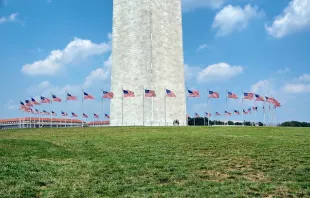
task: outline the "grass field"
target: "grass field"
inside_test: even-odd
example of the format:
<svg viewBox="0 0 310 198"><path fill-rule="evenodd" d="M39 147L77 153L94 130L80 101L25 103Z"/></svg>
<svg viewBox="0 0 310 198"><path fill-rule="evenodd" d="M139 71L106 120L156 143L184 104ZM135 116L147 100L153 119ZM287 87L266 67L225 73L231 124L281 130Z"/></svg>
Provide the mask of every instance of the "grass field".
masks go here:
<svg viewBox="0 0 310 198"><path fill-rule="evenodd" d="M310 197L310 128L264 128L204 127L130 128L107 128L14 130L6 131L0 131L0 197L212 197Z"/></svg>

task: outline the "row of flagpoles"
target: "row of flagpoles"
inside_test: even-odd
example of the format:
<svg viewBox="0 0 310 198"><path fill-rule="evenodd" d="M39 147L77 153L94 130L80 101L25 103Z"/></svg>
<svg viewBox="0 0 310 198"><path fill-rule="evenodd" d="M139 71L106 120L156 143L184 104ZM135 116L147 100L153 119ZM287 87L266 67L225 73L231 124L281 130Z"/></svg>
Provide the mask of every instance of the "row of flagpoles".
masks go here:
<svg viewBox="0 0 310 198"><path fill-rule="evenodd" d="M33 98L24 100L25 102L20 101L20 110L30 113L35 114L47 115L51 116L58 116L54 111L48 112L44 110L41 113L38 109L33 110L32 107L43 104L51 104L54 102L59 103L63 100L51 92L51 99L44 96L40 96L40 100L39 102ZM269 112L271 109L271 105L275 111L275 109L281 106L280 102L274 98L265 96L265 97L255 93L251 93L243 92L242 99L242 104L244 100L252 100L256 103L257 102L263 102L264 118L264 123L266 124L265 105L266 101L269 105ZM225 112L226 122L227 124L227 117L232 115L234 113L228 112L228 99L239 99L238 95L230 91L226 91L226 108ZM103 91L102 100L102 112L105 116L105 118L110 118L109 114L104 114L103 107L103 99L113 99L114 95L113 92ZM220 98L219 92L208 90L207 109L209 109L209 99L216 99ZM165 123L166 121L166 97L177 97L175 93L169 89L165 89ZM84 100L94 100L95 98L94 96L87 93L82 90L83 95L82 100L82 113L83 109ZM143 88L144 94L143 98L148 97L156 97L156 93L154 90L144 89ZM200 96L199 90L188 90L187 99L190 97L196 98ZM123 94L122 98L131 97L135 97L135 93L132 91L123 89ZM67 93L65 104L69 101L75 101L79 98L68 93ZM244 115L251 113L251 108L247 110L243 109L242 120ZM68 113L62 110L61 115L66 118L68 117ZM70 117L80 117L73 112L72 112ZM89 118L87 114L83 113L82 119ZM239 111L235 109L234 114L236 115L240 115ZM206 117L212 117L212 114L206 113ZM94 118L99 118L98 114L94 113ZM257 106L252 107L254 111L257 111ZM122 118L123 116L123 99L122 101ZM216 112L215 115L220 117L220 113ZM198 114L194 116L196 117L199 116ZM143 100L143 107L144 105L144 98ZM276 116L274 110L274 117ZM81 124L83 125L84 119ZM144 114L143 117L144 120Z"/></svg>

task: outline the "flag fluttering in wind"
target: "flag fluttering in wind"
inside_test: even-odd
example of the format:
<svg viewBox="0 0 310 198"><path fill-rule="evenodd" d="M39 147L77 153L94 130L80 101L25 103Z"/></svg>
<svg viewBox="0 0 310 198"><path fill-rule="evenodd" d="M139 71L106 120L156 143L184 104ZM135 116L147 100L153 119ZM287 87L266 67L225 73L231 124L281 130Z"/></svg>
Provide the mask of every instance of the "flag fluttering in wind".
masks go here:
<svg viewBox="0 0 310 198"><path fill-rule="evenodd" d="M221 114L217 112L216 111L216 116L221 116Z"/></svg>
<svg viewBox="0 0 310 198"><path fill-rule="evenodd" d="M94 113L94 118L98 119L99 117L99 115Z"/></svg>
<svg viewBox="0 0 310 198"><path fill-rule="evenodd" d="M39 101L38 103L34 98L31 98L31 103L34 105L40 105Z"/></svg>
<svg viewBox="0 0 310 198"><path fill-rule="evenodd" d="M258 101L265 101L263 96L261 96L257 94L255 94L255 100Z"/></svg>
<svg viewBox="0 0 310 198"><path fill-rule="evenodd" d="M156 97L155 91L153 90L145 90L145 97Z"/></svg>
<svg viewBox="0 0 310 198"><path fill-rule="evenodd" d="M238 110L234 110L234 114L236 115L240 115L240 112Z"/></svg>
<svg viewBox="0 0 310 198"><path fill-rule="evenodd" d="M51 115L50 112L48 112L44 110L43 111L43 115Z"/></svg>
<svg viewBox="0 0 310 198"><path fill-rule="evenodd" d="M244 110L243 111L244 114L248 114L248 112Z"/></svg>
<svg viewBox="0 0 310 198"><path fill-rule="evenodd" d="M251 113L251 108L248 108L248 113Z"/></svg>
<svg viewBox="0 0 310 198"><path fill-rule="evenodd" d="M252 107L253 110L256 111L258 110L258 107Z"/></svg>
<svg viewBox="0 0 310 198"><path fill-rule="evenodd" d="M67 94L67 100L73 100L73 101L78 99L77 96L74 96L68 93Z"/></svg>
<svg viewBox="0 0 310 198"><path fill-rule="evenodd" d="M56 96L57 95L52 94L52 100L55 102L61 102L61 99Z"/></svg>
<svg viewBox="0 0 310 198"><path fill-rule="evenodd" d="M188 97L199 97L199 95L200 95L198 90L188 90Z"/></svg>
<svg viewBox="0 0 310 198"><path fill-rule="evenodd" d="M95 99L95 97L85 92L84 93L84 99L87 100L89 100L87 99L91 100Z"/></svg>
<svg viewBox="0 0 310 198"><path fill-rule="evenodd" d="M219 98L219 93L218 92L210 91L209 92L209 98Z"/></svg>
<svg viewBox="0 0 310 198"><path fill-rule="evenodd" d="M198 118L200 118L200 115L197 113L195 113L195 117Z"/></svg>
<svg viewBox="0 0 310 198"><path fill-rule="evenodd" d="M37 109L35 109L35 114L41 114L39 110Z"/></svg>
<svg viewBox="0 0 310 198"><path fill-rule="evenodd" d="M228 92L228 98L233 99L238 99L238 96L236 94L232 92Z"/></svg>
<svg viewBox="0 0 310 198"><path fill-rule="evenodd" d="M61 115L64 116L68 116L68 114L64 112L61 112Z"/></svg>
<svg viewBox="0 0 310 198"><path fill-rule="evenodd" d="M135 97L135 96L134 92L127 90L123 90L123 96L126 97Z"/></svg>
<svg viewBox="0 0 310 198"><path fill-rule="evenodd" d="M72 112L72 117L78 117L78 115Z"/></svg>
<svg viewBox="0 0 310 198"><path fill-rule="evenodd" d="M232 113L225 111L225 115L230 116L232 115Z"/></svg>
<svg viewBox="0 0 310 198"><path fill-rule="evenodd" d="M105 114L105 117L108 119L110 119L110 116L107 114Z"/></svg>
<svg viewBox="0 0 310 198"><path fill-rule="evenodd" d="M41 96L41 103L51 103L50 99L49 99L45 97Z"/></svg>
<svg viewBox="0 0 310 198"><path fill-rule="evenodd" d="M205 112L205 116L207 117L211 117L211 114L207 112Z"/></svg>
<svg viewBox="0 0 310 198"><path fill-rule="evenodd" d="M115 95L111 92L103 91L103 97L102 98L112 99L114 96Z"/></svg>
<svg viewBox="0 0 310 198"><path fill-rule="evenodd" d="M83 117L86 118L88 118L88 114L87 116L84 112L83 115Z"/></svg>
<svg viewBox="0 0 310 198"><path fill-rule="evenodd" d="M170 90L166 89L166 97L176 97L176 95Z"/></svg>
<svg viewBox="0 0 310 198"><path fill-rule="evenodd" d="M33 104L29 101L31 100L25 100L25 106L29 107L33 107Z"/></svg>
<svg viewBox="0 0 310 198"><path fill-rule="evenodd" d="M244 96L243 99L248 100L253 100L254 94L252 93L243 93Z"/></svg>
<svg viewBox="0 0 310 198"><path fill-rule="evenodd" d="M57 115L53 110L52 113L53 116L57 116Z"/></svg>

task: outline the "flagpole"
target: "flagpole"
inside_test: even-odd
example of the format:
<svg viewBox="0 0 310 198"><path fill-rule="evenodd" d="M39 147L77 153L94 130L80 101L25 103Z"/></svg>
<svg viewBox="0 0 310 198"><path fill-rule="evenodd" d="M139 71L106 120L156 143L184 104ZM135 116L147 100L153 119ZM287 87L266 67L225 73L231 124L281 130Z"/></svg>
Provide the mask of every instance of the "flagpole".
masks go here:
<svg viewBox="0 0 310 198"><path fill-rule="evenodd" d="M145 88L143 85L143 91L142 95L143 101L143 113L142 114L143 118L143 122L142 126L144 126L144 121L145 123L144 117L144 113L145 99Z"/></svg>
<svg viewBox="0 0 310 198"><path fill-rule="evenodd" d="M50 112L50 126L52 129L52 112ZM53 95L51 92L51 97L52 95L50 104L52 105ZM52 109L52 108L51 107L51 109Z"/></svg>
<svg viewBox="0 0 310 198"><path fill-rule="evenodd" d="M207 112L210 112L209 103L209 89L208 91L207 104ZM208 126L210 126L210 120L208 117Z"/></svg>
<svg viewBox="0 0 310 198"><path fill-rule="evenodd" d="M123 109L124 95L124 90L122 86L122 126L124 126L124 118Z"/></svg>
<svg viewBox="0 0 310 198"><path fill-rule="evenodd" d="M226 89L226 110L228 113L228 92ZM225 114L226 120L226 125L228 125L228 118L227 114Z"/></svg>
<svg viewBox="0 0 310 198"><path fill-rule="evenodd" d="M164 103L165 117L165 126L167 126L167 125L166 116L167 118L166 113L166 96L167 98L166 88L164 88L164 101L165 105Z"/></svg>
<svg viewBox="0 0 310 198"><path fill-rule="evenodd" d="M68 92L67 94L65 104L65 113L64 111L65 115L64 113L65 119L65 129L67 126L67 106Z"/></svg>
<svg viewBox="0 0 310 198"><path fill-rule="evenodd" d="M84 115L83 117L84 111L83 105L84 101L84 91L82 88L82 129L84 126Z"/></svg>
<svg viewBox="0 0 310 198"><path fill-rule="evenodd" d="M104 101L104 98L102 97L101 101L102 99L101 109L102 107L102 124L103 126L104 118L104 103L103 105ZM102 91L103 93L103 88Z"/></svg>

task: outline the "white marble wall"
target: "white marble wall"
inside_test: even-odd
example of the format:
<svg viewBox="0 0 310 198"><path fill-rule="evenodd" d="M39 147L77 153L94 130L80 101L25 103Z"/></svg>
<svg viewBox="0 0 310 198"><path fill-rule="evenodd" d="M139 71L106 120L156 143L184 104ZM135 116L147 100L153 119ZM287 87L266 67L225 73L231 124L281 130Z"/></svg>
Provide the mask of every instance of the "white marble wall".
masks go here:
<svg viewBox="0 0 310 198"><path fill-rule="evenodd" d="M183 49L182 34L181 0L114 0L113 31L112 68L112 89L115 97L111 102L111 125L144 125L165 125L165 88L172 90L177 96L177 98L166 98L166 125L172 125L173 120L178 119L181 125L186 125L186 113L184 75ZM144 98L144 114L143 111L143 88L156 90L157 98ZM136 96L135 98L126 98L122 99L122 88L134 91ZM123 119L122 116L122 105L123 107Z"/></svg>

